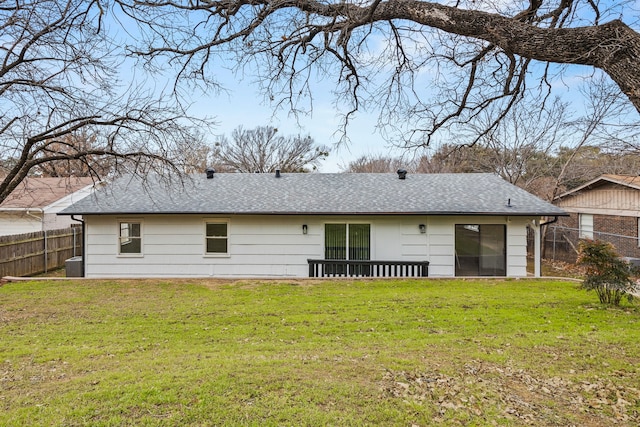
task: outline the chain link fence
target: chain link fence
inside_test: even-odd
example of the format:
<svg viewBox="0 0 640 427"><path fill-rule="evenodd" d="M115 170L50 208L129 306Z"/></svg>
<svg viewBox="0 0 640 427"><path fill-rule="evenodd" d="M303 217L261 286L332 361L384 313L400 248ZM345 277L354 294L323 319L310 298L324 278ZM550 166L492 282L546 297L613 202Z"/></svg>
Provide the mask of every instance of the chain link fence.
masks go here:
<svg viewBox="0 0 640 427"><path fill-rule="evenodd" d="M542 250L542 256L544 259L574 263L577 258L578 244L582 237L579 229L553 225L549 225L544 232ZM640 259L639 237L635 236L629 236L593 231L588 237L594 240L606 241L612 243L620 257L627 258L631 260ZM528 235L530 248L533 244L533 233L531 229Z"/></svg>

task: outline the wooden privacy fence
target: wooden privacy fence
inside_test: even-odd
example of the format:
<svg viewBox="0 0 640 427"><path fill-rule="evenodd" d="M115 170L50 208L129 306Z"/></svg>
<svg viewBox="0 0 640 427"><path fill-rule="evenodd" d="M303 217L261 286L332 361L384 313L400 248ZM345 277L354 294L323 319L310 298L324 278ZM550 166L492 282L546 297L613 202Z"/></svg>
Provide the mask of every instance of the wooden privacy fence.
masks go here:
<svg viewBox="0 0 640 427"><path fill-rule="evenodd" d="M18 235L0 236L0 277L7 276L26 276L50 271L64 266L66 260L82 254L82 228L78 227L71 228L43 231Z"/></svg>

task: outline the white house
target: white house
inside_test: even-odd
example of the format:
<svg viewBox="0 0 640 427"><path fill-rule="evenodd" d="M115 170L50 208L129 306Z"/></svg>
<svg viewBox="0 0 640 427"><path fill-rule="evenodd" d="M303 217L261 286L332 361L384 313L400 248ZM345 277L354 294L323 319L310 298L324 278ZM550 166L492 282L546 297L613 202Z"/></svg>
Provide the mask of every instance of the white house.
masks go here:
<svg viewBox="0 0 640 427"><path fill-rule="evenodd" d="M10 235L28 233L69 227L73 223L78 224L68 216L57 216L58 212L85 197L93 191L93 178L76 178L72 177L58 178L47 178L29 177L22 181L10 195L0 205L0 235Z"/></svg>
<svg viewBox="0 0 640 427"><path fill-rule="evenodd" d="M155 176L144 178L124 177L62 211L61 215L82 215L85 222L85 276L94 278L115 277L308 277L312 275L425 275L427 271L420 268L428 261L428 277L475 276L526 277L526 245L527 225L539 229L541 217L566 215L562 210L491 174L251 174L222 174L210 172L177 180ZM536 244L536 275L539 275L540 250Z"/></svg>

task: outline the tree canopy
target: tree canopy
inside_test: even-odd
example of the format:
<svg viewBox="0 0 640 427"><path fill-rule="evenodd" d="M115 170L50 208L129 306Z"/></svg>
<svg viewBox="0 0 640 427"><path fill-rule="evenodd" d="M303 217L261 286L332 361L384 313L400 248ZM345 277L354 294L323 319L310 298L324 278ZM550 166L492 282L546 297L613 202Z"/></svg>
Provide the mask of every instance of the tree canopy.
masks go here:
<svg viewBox="0 0 640 427"><path fill-rule="evenodd" d="M477 144L471 147L462 147L452 143L442 145L428 155L406 158L378 155L365 155L342 167L344 172L357 173L390 173L402 168L414 173L492 173L500 176L507 181L549 201L563 192L577 187L604 174L636 175L640 167L640 159L637 154L587 145L577 148L562 146L550 151L546 145L509 146ZM563 172L565 165L570 162L571 166Z"/></svg>
<svg viewBox="0 0 640 427"><path fill-rule="evenodd" d="M433 141L472 145L492 137L519 103L552 115L557 88L575 88L577 80L593 82L606 75L615 89L608 91L607 116L615 122L593 121L609 125L614 138L624 126L635 128L636 143L640 105L640 12L635 1L552 0L504 1L459 0L452 3L416 0L115 0L18 0L0 8L0 59L0 202L27 175L46 162L67 162L67 169L40 167L46 173L63 174L75 169L96 176L124 165L134 170L171 165L170 157L198 138L184 119L195 89L218 88L217 72L224 66L257 82L272 106L296 114L312 111L319 85L329 85L336 111L343 115L343 131L359 111L378 111L381 134L414 147L427 146ZM163 84L139 78L149 71L174 78L167 98ZM137 57L139 66L123 80L120 71L132 67ZM91 144L78 144L83 135L91 135ZM591 126L584 135L594 134Z"/></svg>
<svg viewBox="0 0 640 427"><path fill-rule="evenodd" d="M167 60L177 65L178 79L215 80L215 69L222 61L235 60L237 70L250 74L261 81L264 92L275 104L296 112L313 103L314 83L328 79L335 83L335 103L346 108L344 124L360 109L375 107L380 111L381 126L388 132L398 126L406 130L404 137L427 145L438 132L458 136L455 128L464 126L489 107L493 107L491 119L480 134L466 142L472 143L495 127L526 92L537 92L543 99L557 87L574 85L566 80L570 64L581 66L581 77L591 78L599 73L608 75L631 111L640 112L640 39L636 2L595 2L591 0L540 0L501 2L462 0L446 4L417 0L263 0L139 1L117 0L124 11L138 22L145 37L143 43L133 47L137 55L150 62Z"/></svg>
<svg viewBox="0 0 640 427"><path fill-rule="evenodd" d="M130 75L123 85L119 71L126 65L126 53L117 39L105 29L105 10L101 1L63 0L18 0L14 2L4 2L0 10L0 157L0 203L4 200L26 176L36 172L50 175L63 176L80 174L100 179L117 169L126 168L133 172L151 168L172 167L167 155L175 142L187 138L191 131L185 112L177 102L145 86L145 82ZM198 121L199 125L206 126L205 121Z"/></svg>
<svg viewBox="0 0 640 427"><path fill-rule="evenodd" d="M269 173L278 170L285 172L308 172L316 169L320 163L329 153L328 147L316 144L310 136L286 136L278 134L278 129L270 126L259 126L253 129L236 128L231 135L231 140L224 135L212 151L211 159L214 166L218 169L244 173Z"/></svg>

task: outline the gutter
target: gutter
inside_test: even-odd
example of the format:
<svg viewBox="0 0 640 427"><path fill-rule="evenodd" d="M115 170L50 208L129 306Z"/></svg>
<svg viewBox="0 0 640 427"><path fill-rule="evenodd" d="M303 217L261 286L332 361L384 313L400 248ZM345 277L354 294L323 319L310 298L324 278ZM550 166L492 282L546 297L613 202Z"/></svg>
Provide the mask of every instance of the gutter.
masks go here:
<svg viewBox="0 0 640 427"><path fill-rule="evenodd" d="M9 207L0 207L0 211L15 212L23 212L31 210L38 210L42 211L42 208L21 208L17 207L13 208Z"/></svg>
<svg viewBox="0 0 640 427"><path fill-rule="evenodd" d="M467 212L459 211L422 211L400 212L378 211L257 211L253 212L247 211L160 211L105 211L101 212L91 211L78 211L71 213L60 212L56 215L110 216L115 215L126 216L149 215L254 215L258 216L267 215L280 215L284 216L307 215L357 215L380 216L492 216L534 217L553 216L571 216L567 213L523 212L509 212L505 211L499 212L483 212L471 211Z"/></svg>
<svg viewBox="0 0 640 427"><path fill-rule="evenodd" d="M0 207L0 212L22 212L26 215L36 219L43 224L42 228L44 231L44 208L16 208L4 207ZM39 212L43 216L37 216L31 213L31 211Z"/></svg>

